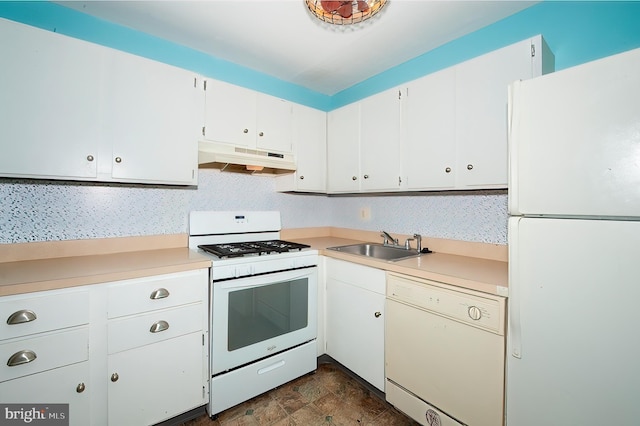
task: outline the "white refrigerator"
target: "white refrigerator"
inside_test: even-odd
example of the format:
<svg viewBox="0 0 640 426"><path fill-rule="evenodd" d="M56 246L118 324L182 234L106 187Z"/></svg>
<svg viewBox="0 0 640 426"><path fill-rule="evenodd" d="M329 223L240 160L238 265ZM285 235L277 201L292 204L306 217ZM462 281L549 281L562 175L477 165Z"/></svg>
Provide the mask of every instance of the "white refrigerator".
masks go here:
<svg viewBox="0 0 640 426"><path fill-rule="evenodd" d="M511 426L565 426L640 425L640 48L530 80L513 83L510 87L509 128L509 302L506 385L506 425Z"/></svg>

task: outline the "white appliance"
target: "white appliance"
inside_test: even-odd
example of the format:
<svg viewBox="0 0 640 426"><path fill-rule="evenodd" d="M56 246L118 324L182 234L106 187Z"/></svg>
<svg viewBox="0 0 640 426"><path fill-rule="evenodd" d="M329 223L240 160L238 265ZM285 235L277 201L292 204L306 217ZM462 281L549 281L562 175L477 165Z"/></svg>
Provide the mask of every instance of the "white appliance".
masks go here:
<svg viewBox="0 0 640 426"><path fill-rule="evenodd" d="M211 378L208 411L211 416L316 369L317 365L316 337L317 333L317 252L305 245L279 240L281 225L279 212L192 211L190 215L189 232L189 247L211 258L210 329Z"/></svg>
<svg viewBox="0 0 640 426"><path fill-rule="evenodd" d="M506 383L506 421L508 426L559 425L637 425L640 421L640 349L638 304L640 296L640 48L527 81L513 83L510 88L509 262L509 314Z"/></svg>
<svg viewBox="0 0 640 426"><path fill-rule="evenodd" d="M388 273L385 328L385 374L387 378L385 388L386 400L421 424L432 426L458 426L465 425L488 426L501 426L503 419L504 405L505 299L501 297L458 288L437 282Z"/></svg>

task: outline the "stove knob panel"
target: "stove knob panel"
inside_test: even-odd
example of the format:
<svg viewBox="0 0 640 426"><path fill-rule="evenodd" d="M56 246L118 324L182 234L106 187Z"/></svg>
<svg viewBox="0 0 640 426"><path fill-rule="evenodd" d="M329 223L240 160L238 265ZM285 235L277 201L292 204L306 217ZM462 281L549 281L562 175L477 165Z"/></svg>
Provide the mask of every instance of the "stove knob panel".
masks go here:
<svg viewBox="0 0 640 426"><path fill-rule="evenodd" d="M253 274L253 269L251 265L237 265L235 269L235 277L237 278L245 276L248 276Z"/></svg>

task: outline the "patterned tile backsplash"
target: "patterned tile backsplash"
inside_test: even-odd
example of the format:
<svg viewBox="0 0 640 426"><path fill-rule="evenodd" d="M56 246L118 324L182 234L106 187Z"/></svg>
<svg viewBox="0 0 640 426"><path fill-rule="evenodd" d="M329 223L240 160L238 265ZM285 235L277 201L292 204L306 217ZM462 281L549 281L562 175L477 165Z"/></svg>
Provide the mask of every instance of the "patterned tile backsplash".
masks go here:
<svg viewBox="0 0 640 426"><path fill-rule="evenodd" d="M277 193L273 178L221 172L203 168L200 172L198 189L171 187L23 180L17 179L0 179L0 243L11 243L184 233L188 232L188 216L190 210L280 210L283 228L332 226L406 234L420 233L424 236L488 243L506 244L507 222L507 191L451 193L419 193L408 195L354 196L333 196Z"/></svg>

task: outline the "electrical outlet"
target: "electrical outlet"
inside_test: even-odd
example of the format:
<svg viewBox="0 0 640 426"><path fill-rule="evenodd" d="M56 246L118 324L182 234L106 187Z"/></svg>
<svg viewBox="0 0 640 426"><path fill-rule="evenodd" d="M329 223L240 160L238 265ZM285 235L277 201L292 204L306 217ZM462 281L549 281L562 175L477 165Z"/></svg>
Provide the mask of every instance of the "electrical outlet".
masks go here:
<svg viewBox="0 0 640 426"><path fill-rule="evenodd" d="M370 207L361 207L360 210L360 220L363 221L367 221L371 219L371 211Z"/></svg>

